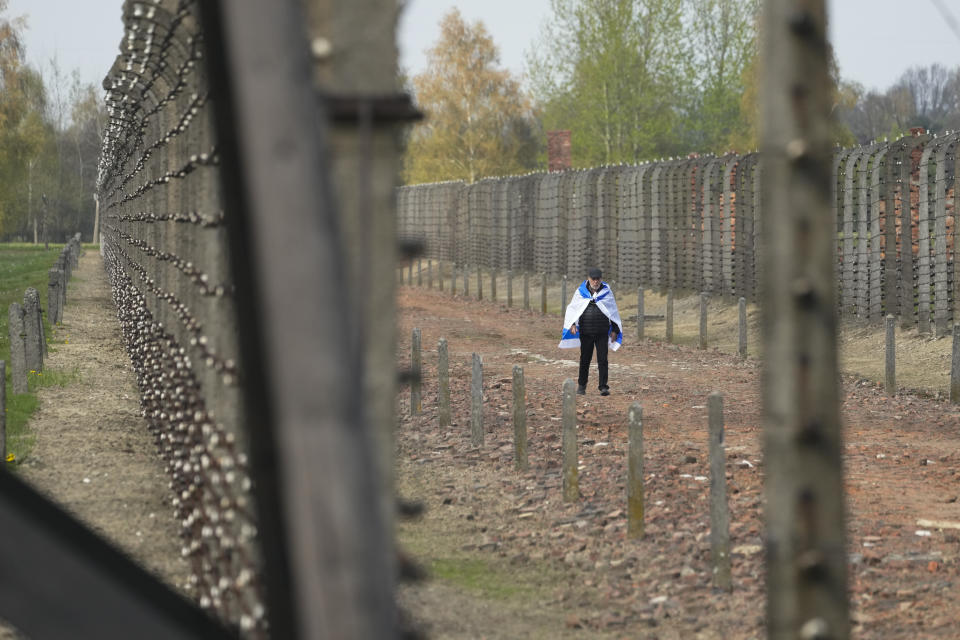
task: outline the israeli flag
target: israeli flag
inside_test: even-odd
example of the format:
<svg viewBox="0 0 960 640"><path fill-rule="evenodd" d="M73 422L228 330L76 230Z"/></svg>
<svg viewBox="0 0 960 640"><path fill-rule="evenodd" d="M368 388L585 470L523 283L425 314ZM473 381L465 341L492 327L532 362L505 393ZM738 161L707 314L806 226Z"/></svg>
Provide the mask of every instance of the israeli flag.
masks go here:
<svg viewBox="0 0 960 640"><path fill-rule="evenodd" d="M575 334L570 331L570 327L577 322L589 304L592 299L610 321L616 324L620 329L620 333L614 338L609 336L609 348L616 352L622 344L623 334L623 327L619 312L612 291L606 282L602 282L600 290L595 293L591 293L588 287L588 281L584 280L575 292L571 301L566 309L559 348L580 348L579 331Z"/></svg>

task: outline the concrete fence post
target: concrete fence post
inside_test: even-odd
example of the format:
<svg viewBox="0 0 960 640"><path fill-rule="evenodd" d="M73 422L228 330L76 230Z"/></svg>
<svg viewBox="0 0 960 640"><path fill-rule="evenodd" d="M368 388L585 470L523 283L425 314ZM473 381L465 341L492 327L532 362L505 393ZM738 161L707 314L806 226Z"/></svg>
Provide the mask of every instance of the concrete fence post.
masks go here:
<svg viewBox="0 0 960 640"><path fill-rule="evenodd" d="M11 379L13 393L18 394L26 393L28 389L27 378L24 315L22 306L15 302L10 304L8 312L8 321L11 367Z"/></svg>
<svg viewBox="0 0 960 640"><path fill-rule="evenodd" d="M483 290L482 271L482 267L478 265L477 270L477 300L483 300Z"/></svg>
<svg viewBox="0 0 960 640"><path fill-rule="evenodd" d="M60 322L59 303L60 299L60 295L59 291L60 283L59 273L56 268L51 268L48 273L48 321L52 327Z"/></svg>
<svg viewBox="0 0 960 640"><path fill-rule="evenodd" d="M421 413L422 409L421 379L422 365L421 338L421 332L420 328L414 328L412 332L411 351L411 371L410 394L410 409L411 415L417 415Z"/></svg>
<svg viewBox="0 0 960 640"><path fill-rule="evenodd" d="M628 507L627 536L633 539L642 538L644 534L644 514L643 455L643 439L642 408L639 403L634 402L628 412L628 461L627 498Z"/></svg>
<svg viewBox="0 0 960 640"><path fill-rule="evenodd" d="M673 325L673 316L674 298L673 289L668 289L667 294L665 316L665 338L668 343L672 343L674 338Z"/></svg>
<svg viewBox="0 0 960 640"><path fill-rule="evenodd" d="M491 275L490 298L493 302L497 302L497 279L498 275L496 269L491 269Z"/></svg>
<svg viewBox="0 0 960 640"><path fill-rule="evenodd" d="M951 365L950 386L950 402L954 404L960 404L960 324L953 324L953 330L952 353Z"/></svg>
<svg viewBox="0 0 960 640"><path fill-rule="evenodd" d="M642 286L637 289L637 336L638 342L644 338L645 326L644 294L644 290Z"/></svg>
<svg viewBox="0 0 960 640"><path fill-rule="evenodd" d="M547 274L543 272L541 279L541 314L547 314Z"/></svg>
<svg viewBox="0 0 960 640"><path fill-rule="evenodd" d="M512 369L513 377L513 414L514 430L515 470L525 470L529 468L527 449L527 421L525 387L523 368L519 365L514 365Z"/></svg>
<svg viewBox="0 0 960 640"><path fill-rule="evenodd" d="M427 285L428 289L433 289L433 274L432 259L428 259L427 266Z"/></svg>
<svg viewBox="0 0 960 640"><path fill-rule="evenodd" d="M422 288L423 284L423 276L422 261L419 257L417 260L417 286Z"/></svg>
<svg viewBox="0 0 960 640"><path fill-rule="evenodd" d="M469 267L464 265L462 276L463 274L463 293L464 297L469 297Z"/></svg>
<svg viewBox="0 0 960 640"><path fill-rule="evenodd" d="M529 272L523 272L523 301L524 309L530 311L530 297L529 276Z"/></svg>
<svg viewBox="0 0 960 640"><path fill-rule="evenodd" d="M747 324L746 301L744 297L740 297L738 303L738 327L739 331L738 350L738 355L741 360L745 360L747 356Z"/></svg>
<svg viewBox="0 0 960 640"><path fill-rule="evenodd" d="M708 303L709 295L705 292L700 293L700 306L699 329L698 348L702 350L707 348L707 325Z"/></svg>
<svg viewBox="0 0 960 640"><path fill-rule="evenodd" d="M438 276L438 291L443 292L444 290L443 264L442 260L438 260L437 274Z"/></svg>
<svg viewBox="0 0 960 640"><path fill-rule="evenodd" d="M507 274L507 304L508 308L512 308L513 304L513 271L508 269Z"/></svg>
<svg viewBox="0 0 960 640"><path fill-rule="evenodd" d="M563 385L562 398L562 469L563 486L562 490L564 502L572 502L579 499L578 475L578 458L576 432L576 405L575 396L576 382L571 379L566 379Z"/></svg>
<svg viewBox="0 0 960 640"><path fill-rule="evenodd" d="M31 287L25 291L23 308L24 314L25 344L25 357L27 370L39 372L43 370L44 338L40 306L39 294L35 288Z"/></svg>
<svg viewBox="0 0 960 640"><path fill-rule="evenodd" d="M714 584L717 588L728 591L731 589L731 569L729 523L729 514L726 491L726 460L724 440L723 396L715 391L708 396L709 441L711 513L711 550Z"/></svg>
<svg viewBox="0 0 960 640"><path fill-rule="evenodd" d="M561 281L560 304L561 314L566 307L567 303L567 287L568 279L567 275L563 275Z"/></svg>
<svg viewBox="0 0 960 640"><path fill-rule="evenodd" d="M896 383L896 367L895 318L892 314L888 314L885 319L886 336L885 345L885 392L887 396L892 396L896 395L897 388Z"/></svg>
<svg viewBox="0 0 960 640"><path fill-rule="evenodd" d="M449 367L448 346L446 338L441 338L438 343L438 422L441 427L445 427L451 425L451 412L449 374Z"/></svg>
<svg viewBox="0 0 960 640"><path fill-rule="evenodd" d="M412 257L408 265L407 282L408 287L413 285L413 261Z"/></svg>
<svg viewBox="0 0 960 640"><path fill-rule="evenodd" d="M472 361L471 396L471 437L473 446L478 447L483 445L484 438L482 408L483 410L482 399L483 390L482 383L483 376L482 369L482 360L479 354L473 352Z"/></svg>

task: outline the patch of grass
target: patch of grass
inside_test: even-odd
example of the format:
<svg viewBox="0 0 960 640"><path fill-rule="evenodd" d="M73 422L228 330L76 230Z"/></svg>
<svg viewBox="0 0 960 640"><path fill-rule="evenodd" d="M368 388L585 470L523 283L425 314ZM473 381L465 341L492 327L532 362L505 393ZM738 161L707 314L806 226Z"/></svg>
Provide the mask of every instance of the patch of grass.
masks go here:
<svg viewBox="0 0 960 640"><path fill-rule="evenodd" d="M28 374L28 389L33 392L40 388L49 387L64 387L70 384L80 381L81 377L78 366L68 371L60 370L30 371Z"/></svg>
<svg viewBox="0 0 960 640"><path fill-rule="evenodd" d="M528 594L531 590L528 586L517 581L515 576L508 575L493 565L481 559L471 558L434 558L430 566L432 575L436 578L466 589L477 592L488 598L505 600L515 596Z"/></svg>

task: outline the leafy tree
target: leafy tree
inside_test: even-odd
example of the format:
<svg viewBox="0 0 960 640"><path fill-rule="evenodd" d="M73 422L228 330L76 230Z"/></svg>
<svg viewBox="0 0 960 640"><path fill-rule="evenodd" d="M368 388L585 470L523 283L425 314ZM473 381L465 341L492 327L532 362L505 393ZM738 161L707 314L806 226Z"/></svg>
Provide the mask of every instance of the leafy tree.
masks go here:
<svg viewBox="0 0 960 640"><path fill-rule="evenodd" d="M508 71L499 68L499 51L481 21L467 24L455 8L441 19L439 40L429 52L427 71L412 78L417 103L428 117L411 131L407 144L404 172L406 183L414 183L461 179L472 182L484 176L512 174L531 167L536 156L537 130L528 99L521 91L519 84Z"/></svg>
<svg viewBox="0 0 960 640"><path fill-rule="evenodd" d="M692 71L684 24L684 0L551 0L552 18L544 27L540 40L528 61L535 96L542 106L545 129L571 129L573 161L578 166L640 161L678 151L676 131L680 121L682 98L692 84Z"/></svg>
<svg viewBox="0 0 960 640"><path fill-rule="evenodd" d="M757 22L759 18L759 0L692 0L692 15L691 36L694 43L693 53L697 69L697 90L687 126L690 144L693 149L720 154L730 149L730 141L745 134L753 113L741 111L741 103L749 87L754 101L756 96L756 86L749 74L753 72L757 55Z"/></svg>

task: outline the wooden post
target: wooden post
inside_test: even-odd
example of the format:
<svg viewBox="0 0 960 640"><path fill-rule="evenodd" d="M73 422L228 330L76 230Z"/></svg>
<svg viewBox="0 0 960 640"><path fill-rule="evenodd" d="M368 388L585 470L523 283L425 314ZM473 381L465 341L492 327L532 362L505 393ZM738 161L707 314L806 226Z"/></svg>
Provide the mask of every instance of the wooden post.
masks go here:
<svg viewBox="0 0 960 640"><path fill-rule="evenodd" d="M0 359L0 467L5 464L7 455L6 444L6 362Z"/></svg>
<svg viewBox="0 0 960 640"><path fill-rule="evenodd" d="M700 295L700 306L699 329L698 348L702 350L707 348L707 318L708 294L703 291Z"/></svg>
<svg viewBox="0 0 960 640"><path fill-rule="evenodd" d="M483 389L482 384L482 360L479 354L473 352L472 361L471 396L471 437L473 446L478 447L482 446L484 439L482 409L483 409L482 400Z"/></svg>
<svg viewBox="0 0 960 640"><path fill-rule="evenodd" d="M443 266L443 262L440 260L438 260L438 290L442 293L444 290ZM453 289L453 286L450 287Z"/></svg>
<svg viewBox="0 0 960 640"><path fill-rule="evenodd" d="M667 292L666 308L665 313L665 338L668 343L672 343L674 335L673 330L673 309L674 305L673 294L673 290L669 289Z"/></svg>
<svg viewBox="0 0 960 640"><path fill-rule="evenodd" d="M438 422L441 427L445 427L451 425L451 410L450 395L448 346L446 338L441 338L438 343Z"/></svg>
<svg viewBox="0 0 960 640"><path fill-rule="evenodd" d="M747 324L746 301L744 297L740 297L738 302L739 320L738 326L739 330L738 355L741 360L745 360L747 356Z"/></svg>
<svg viewBox="0 0 960 640"><path fill-rule="evenodd" d="M482 267L478 265L477 270L477 300L483 300Z"/></svg>
<svg viewBox="0 0 960 640"><path fill-rule="evenodd" d="M529 273L524 271L523 276L523 301L524 309L530 311L530 300L529 277Z"/></svg>
<svg viewBox="0 0 960 640"><path fill-rule="evenodd" d="M578 461L576 431L576 405L575 396L576 382L571 379L566 379L563 385L562 398L562 456L563 498L564 502L572 502L579 499L578 476Z"/></svg>
<svg viewBox="0 0 960 640"><path fill-rule="evenodd" d="M417 286L422 288L423 284L423 277L422 262L419 257L417 260Z"/></svg>
<svg viewBox="0 0 960 640"><path fill-rule="evenodd" d="M952 357L951 364L950 389L950 402L954 404L960 404L960 324L954 323L953 328Z"/></svg>
<svg viewBox="0 0 960 640"><path fill-rule="evenodd" d="M637 296L637 336L638 342L644 338L645 325L644 293L643 286L638 287Z"/></svg>
<svg viewBox="0 0 960 640"><path fill-rule="evenodd" d="M513 374L513 410L515 457L515 470L525 470L529 468L527 449L527 436L525 384L523 370L520 365L514 365L512 370Z"/></svg>
<svg viewBox="0 0 960 640"><path fill-rule="evenodd" d="M634 402L628 412L628 468L627 491L628 513L627 534L628 538L642 538L644 534L644 496L643 473L643 441L642 408L639 403Z"/></svg>
<svg viewBox="0 0 960 640"><path fill-rule="evenodd" d="M560 304L561 314L563 311L566 307L568 302L567 297L567 285L568 279L567 275L563 275L561 281L561 291L560 298L561 296Z"/></svg>
<svg viewBox="0 0 960 640"><path fill-rule="evenodd" d="M897 388L896 383L896 359L895 318L892 314L888 314L885 319L886 338L885 343L885 392L887 396L895 396Z"/></svg>
<svg viewBox="0 0 960 640"><path fill-rule="evenodd" d="M543 272L541 280L541 314L547 314L547 274Z"/></svg>
<svg viewBox="0 0 960 640"><path fill-rule="evenodd" d="M513 304L513 271L508 269L507 274L507 304L508 308L512 308Z"/></svg>
<svg viewBox="0 0 960 640"><path fill-rule="evenodd" d="M420 328L414 328L412 332L411 353L411 371L410 394L410 409L411 415L416 415L420 414L422 410L421 389L422 354L421 351L421 332Z"/></svg>
<svg viewBox="0 0 960 640"><path fill-rule="evenodd" d="M767 594L767 639L827 638L845 640L850 636L844 496L837 345L835 258L836 222L830 205L832 154L830 115L833 87L829 76L825 0L765 0L761 46L762 164L762 260L757 269L763 278L764 359L767 363L764 386Z"/></svg>
<svg viewBox="0 0 960 640"><path fill-rule="evenodd" d="M408 272L407 283L408 287L413 285L413 259L411 258L408 268Z"/></svg>
<svg viewBox="0 0 960 640"><path fill-rule="evenodd" d="M463 293L464 297L469 296L469 267L464 265L463 274Z"/></svg>
<svg viewBox="0 0 960 640"><path fill-rule="evenodd" d="M433 289L433 276L432 263L432 259L428 259L427 270L427 277L428 289Z"/></svg>
<svg viewBox="0 0 960 640"><path fill-rule="evenodd" d="M714 584L718 589L731 591L731 572L729 518L726 487L726 458L724 440L723 398L720 393L714 392L709 395L708 400L709 440L711 513L711 552Z"/></svg>
<svg viewBox="0 0 960 640"><path fill-rule="evenodd" d="M491 276L490 297L491 301L496 302L497 300L497 271L495 268L491 270Z"/></svg>

